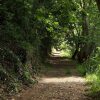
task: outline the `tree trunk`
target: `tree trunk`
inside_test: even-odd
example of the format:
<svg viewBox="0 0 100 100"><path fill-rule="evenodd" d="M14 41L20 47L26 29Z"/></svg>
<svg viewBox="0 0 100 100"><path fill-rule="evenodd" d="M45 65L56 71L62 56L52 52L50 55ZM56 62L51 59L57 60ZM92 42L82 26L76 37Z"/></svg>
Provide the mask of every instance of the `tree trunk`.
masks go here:
<svg viewBox="0 0 100 100"><path fill-rule="evenodd" d="M79 51L79 44L80 43L76 44L76 49L73 55L72 54L72 59L75 60L77 55Z"/></svg>
<svg viewBox="0 0 100 100"><path fill-rule="evenodd" d="M51 38L49 36L44 38L41 40L41 45L40 50L41 48L40 54L42 58L41 57L42 62L46 62L45 61L49 56L49 55L51 52Z"/></svg>
<svg viewBox="0 0 100 100"><path fill-rule="evenodd" d="M95 44L94 43L92 44L87 44L82 48L81 49L79 53L78 54L78 60L81 64L82 63L88 59L91 55L95 48Z"/></svg>
<svg viewBox="0 0 100 100"><path fill-rule="evenodd" d="M82 63L88 59L93 51L94 49L94 45L95 47L94 43L88 43L88 41L84 41L86 42L81 43L80 47L80 51L77 53L77 57L79 62ZM89 27L87 14L83 12L82 17L82 35L83 37L87 37L89 34ZM83 0L82 4L83 2L82 6L85 12L86 10L86 2Z"/></svg>
<svg viewBox="0 0 100 100"><path fill-rule="evenodd" d="M100 0L95 0L97 4L99 10L100 12Z"/></svg>

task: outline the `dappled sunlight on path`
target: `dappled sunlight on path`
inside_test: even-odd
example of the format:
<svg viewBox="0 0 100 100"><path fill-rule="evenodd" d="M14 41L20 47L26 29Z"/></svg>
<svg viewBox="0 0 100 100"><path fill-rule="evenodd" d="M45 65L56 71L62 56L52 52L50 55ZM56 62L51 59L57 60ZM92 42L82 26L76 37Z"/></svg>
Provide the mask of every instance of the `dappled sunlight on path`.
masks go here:
<svg viewBox="0 0 100 100"><path fill-rule="evenodd" d="M62 77L56 78L58 77L48 78L50 77L46 78L40 78L42 79L38 82L41 83L55 83L53 84L57 83L56 84L69 82L76 83L85 83L85 78L74 76L70 76L72 77Z"/></svg>
<svg viewBox="0 0 100 100"><path fill-rule="evenodd" d="M72 60L65 57L60 57L56 55L51 57L48 60L48 61L50 65L49 68L47 65L45 69L41 69L43 70L41 73L40 77L38 79L38 83L36 84L31 88L27 90L23 91L23 93L17 96L16 96L14 100L91 100L87 95L87 91L89 88L86 84L85 78L80 76L79 73L78 73L76 68L77 64L73 61Z"/></svg>

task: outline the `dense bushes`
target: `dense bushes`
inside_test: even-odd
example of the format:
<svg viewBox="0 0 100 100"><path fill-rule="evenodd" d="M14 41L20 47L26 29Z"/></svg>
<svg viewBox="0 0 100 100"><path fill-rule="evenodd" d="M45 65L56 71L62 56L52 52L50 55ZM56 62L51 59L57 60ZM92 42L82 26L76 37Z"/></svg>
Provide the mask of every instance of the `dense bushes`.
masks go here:
<svg viewBox="0 0 100 100"><path fill-rule="evenodd" d="M14 52L9 50L10 49L0 49L1 54L0 55L0 77L1 83L6 84L7 86L7 91L8 89L10 93L10 89L12 92L17 91L18 91L18 84L22 84L20 83L26 84L27 82L27 84L31 82L32 84L32 80L33 80L31 75L32 75L30 71L29 73L29 69L28 65L27 68L22 62L20 58L16 55L15 54Z"/></svg>
<svg viewBox="0 0 100 100"><path fill-rule="evenodd" d="M89 59L82 64L78 65L78 70L82 76L86 76L86 79L88 83L91 83L91 88L92 92L96 92L100 91L100 48L96 48L98 49L94 52L96 53L93 53Z"/></svg>
<svg viewBox="0 0 100 100"><path fill-rule="evenodd" d="M36 69L38 67L33 67L36 66L37 66L39 61L39 51L38 46L39 48L39 41L37 45L37 39L35 31L32 31L34 27L34 26L31 25L35 22L33 21L32 23L32 15L33 1L18 0L14 1L13 0L9 1L1 1L0 8L1 14L0 19L3 19L1 20L0 29L0 77L1 83L3 83L7 85L7 91L10 92L18 91L19 89L20 84L24 84L29 85L27 84L33 83L34 79L32 78L34 74L33 73Z"/></svg>

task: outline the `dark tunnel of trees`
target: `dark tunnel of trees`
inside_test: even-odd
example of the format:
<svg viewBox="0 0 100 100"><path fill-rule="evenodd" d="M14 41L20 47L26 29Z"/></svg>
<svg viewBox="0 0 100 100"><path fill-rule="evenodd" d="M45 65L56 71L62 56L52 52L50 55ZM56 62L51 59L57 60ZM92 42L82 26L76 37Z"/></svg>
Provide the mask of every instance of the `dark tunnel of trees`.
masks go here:
<svg viewBox="0 0 100 100"><path fill-rule="evenodd" d="M95 73L96 77L98 77L97 83L98 81L100 84L100 0L1 0L0 3L0 80L1 84L6 84L8 92L9 91L11 90L15 91L19 91L19 84L23 84L27 85L35 82L35 78L32 78L42 68L41 65L45 63L47 58L52 54L52 48L63 50L62 44L65 43L64 48L70 50L72 59L75 60L85 68L86 73ZM98 69L98 72L95 71ZM99 88L100 90L100 85Z"/></svg>

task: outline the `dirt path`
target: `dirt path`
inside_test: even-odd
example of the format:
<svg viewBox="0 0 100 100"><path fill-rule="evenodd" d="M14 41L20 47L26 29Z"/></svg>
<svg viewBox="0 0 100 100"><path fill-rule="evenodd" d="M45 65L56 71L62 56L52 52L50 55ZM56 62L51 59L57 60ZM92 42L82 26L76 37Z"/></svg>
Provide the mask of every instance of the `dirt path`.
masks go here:
<svg viewBox="0 0 100 100"><path fill-rule="evenodd" d="M69 59L58 57L51 57L49 61L50 63L50 67L47 67L44 72L44 69L41 76L39 79L39 80L38 84L35 84L32 88L25 90L21 93L19 94L13 99L11 100L92 100L87 96L88 88L87 86L84 78L80 76L76 69L76 64L72 61Z"/></svg>

